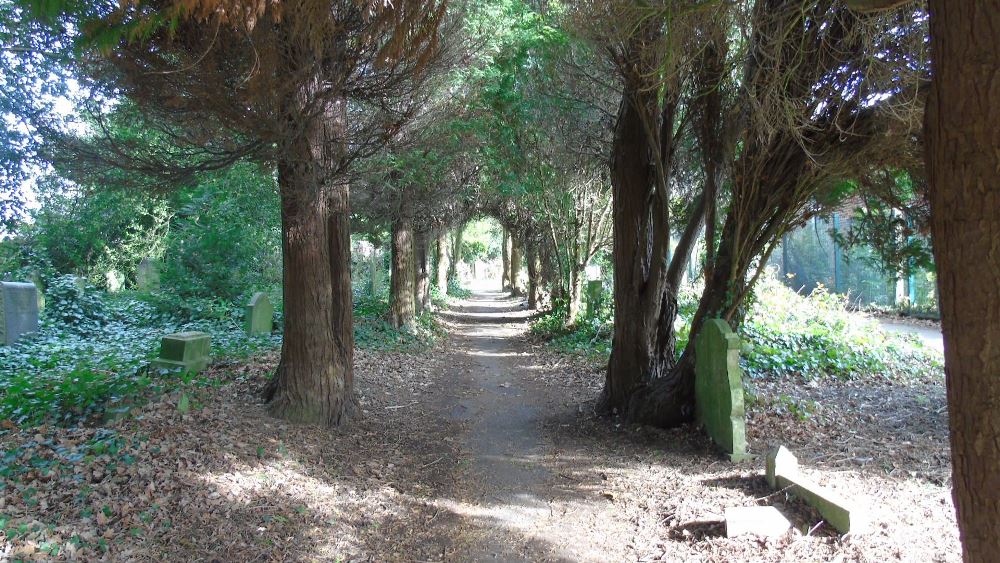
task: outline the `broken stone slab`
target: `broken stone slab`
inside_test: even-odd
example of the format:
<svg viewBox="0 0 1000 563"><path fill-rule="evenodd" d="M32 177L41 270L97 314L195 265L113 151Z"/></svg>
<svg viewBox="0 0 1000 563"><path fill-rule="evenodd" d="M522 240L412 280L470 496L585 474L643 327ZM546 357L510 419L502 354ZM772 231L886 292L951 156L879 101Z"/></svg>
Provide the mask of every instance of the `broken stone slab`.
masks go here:
<svg viewBox="0 0 1000 563"><path fill-rule="evenodd" d="M748 507L727 507L725 511L726 537L734 537L747 534L751 534L764 537L777 537L786 533L791 527L791 522L773 506L752 506Z"/></svg>
<svg viewBox="0 0 1000 563"><path fill-rule="evenodd" d="M208 333L192 331L167 335L162 338L160 356L151 363L152 367L162 369L179 369L183 371L196 373L206 369L210 361L210 346L211 338Z"/></svg>
<svg viewBox="0 0 1000 563"><path fill-rule="evenodd" d="M708 434L734 462L750 458L746 450L744 394L741 369L739 363L740 339L723 319L707 319L697 337L696 344L695 389L696 417L704 426Z"/></svg>
<svg viewBox="0 0 1000 563"><path fill-rule="evenodd" d="M766 478L771 487L780 490L787 488L790 493L797 496L816 509L827 522L842 533L858 534L867 531L869 520L867 512L855 503L824 487L799 472L798 459L782 445L770 450L767 457Z"/></svg>
<svg viewBox="0 0 1000 563"><path fill-rule="evenodd" d="M38 292L34 284L18 282L0 282L0 345L13 345L24 335L38 331L39 323L39 305Z"/></svg>
<svg viewBox="0 0 1000 563"><path fill-rule="evenodd" d="M253 336L261 334L271 334L273 327L273 321L274 309L267 295L262 292L255 293L246 307L245 322L245 330L249 336Z"/></svg>

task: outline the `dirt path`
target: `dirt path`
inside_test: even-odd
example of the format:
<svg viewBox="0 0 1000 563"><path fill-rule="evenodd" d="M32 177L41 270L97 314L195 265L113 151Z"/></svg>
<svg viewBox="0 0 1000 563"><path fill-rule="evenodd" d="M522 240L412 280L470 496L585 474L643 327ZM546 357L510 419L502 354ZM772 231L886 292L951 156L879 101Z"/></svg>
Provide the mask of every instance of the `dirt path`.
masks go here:
<svg viewBox="0 0 1000 563"><path fill-rule="evenodd" d="M729 464L694 425L665 430L623 424L591 413L605 376L601 365L555 352L524 337L530 315L519 300L481 291L440 314L449 335L428 351L355 350L355 382L362 415L339 429L294 425L270 417L259 396L278 363L277 352L212 367L206 384L185 387L188 408L180 408L181 392L165 394L100 427L15 429L0 433L0 557L32 560L438 562L495 561L959 561L958 539L950 497L950 464L944 391L941 381L827 381L815 386L792 378L754 380L748 415L750 452L760 455L770 444L787 444L816 479L871 508L875 531L867 536L841 537L800 501L773 494L763 479L761 459ZM727 506L776 505L797 528L779 539L725 538L722 516Z"/></svg>
<svg viewBox="0 0 1000 563"><path fill-rule="evenodd" d="M552 411L566 406L553 395L553 390L539 384L526 375L539 366L524 338L530 314L521 299L507 297L499 293L482 291L456 304L442 315L450 332L449 364L455 367L444 375L453 391L440 399L451 420L463 426L462 448L471 461L459 479L456 492L466 505L458 510L474 513L477 525L472 526L462 548L467 559L484 561L565 560L600 559L605 552L579 533L584 526L600 519L608 501L596 495L569 508L565 485L570 478L554 469L561 461L547 429Z"/></svg>

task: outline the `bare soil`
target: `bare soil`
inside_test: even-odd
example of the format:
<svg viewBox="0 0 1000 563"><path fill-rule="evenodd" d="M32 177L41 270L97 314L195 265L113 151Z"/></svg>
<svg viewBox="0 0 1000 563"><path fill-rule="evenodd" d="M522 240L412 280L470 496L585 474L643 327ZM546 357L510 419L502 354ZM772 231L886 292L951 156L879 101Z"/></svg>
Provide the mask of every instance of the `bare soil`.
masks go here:
<svg viewBox="0 0 1000 563"><path fill-rule="evenodd" d="M602 367L553 353L523 337L529 315L520 300L480 293L442 315L451 336L424 354L356 352L356 379L364 415L340 430L289 425L269 417L257 397L278 358L263 356L248 364L213 367L221 386L195 392L190 410L178 409L179 396L165 396L105 428L11 430L0 439L5 452L39 468L17 478L3 476L0 506L6 535L0 537L0 558L159 561L960 561L960 552L951 499L944 390L942 381L824 383L754 381L747 436L754 454L762 454L770 444L786 444L814 477L871 508L875 524L871 535L840 537L803 503L767 489L761 458L733 465L720 455L696 427L661 430L625 425L593 416L593 403L603 379ZM726 506L777 505L798 528L780 539L725 538L722 515ZM97 451L83 446L107 435L110 447Z"/></svg>

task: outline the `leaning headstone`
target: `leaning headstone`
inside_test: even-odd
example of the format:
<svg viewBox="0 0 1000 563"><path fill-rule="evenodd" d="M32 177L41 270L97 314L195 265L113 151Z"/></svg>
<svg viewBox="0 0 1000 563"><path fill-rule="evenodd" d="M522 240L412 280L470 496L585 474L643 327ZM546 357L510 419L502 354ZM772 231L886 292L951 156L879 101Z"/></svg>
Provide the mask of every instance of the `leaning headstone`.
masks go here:
<svg viewBox="0 0 1000 563"><path fill-rule="evenodd" d="M749 534L765 537L778 537L787 532L791 527L790 521L773 506L751 506L749 507L726 507L725 512L726 536L731 538L742 535Z"/></svg>
<svg viewBox="0 0 1000 563"><path fill-rule="evenodd" d="M180 369L184 371L197 373L205 369L210 361L210 347L211 337L205 332L183 332L164 336L161 341L160 357L152 362L152 367L163 369Z"/></svg>
<svg viewBox="0 0 1000 563"><path fill-rule="evenodd" d="M124 278L122 274L116 270L112 269L105 273L105 279L107 290L112 293L115 293L121 290L124 285Z"/></svg>
<svg viewBox="0 0 1000 563"><path fill-rule="evenodd" d="M797 458L782 445L768 452L766 467L766 479L771 487L780 490L785 489L815 508L828 523L842 533L861 533L867 530L869 522L868 514L858 505L823 487L800 473Z"/></svg>
<svg viewBox="0 0 1000 563"><path fill-rule="evenodd" d="M140 291L153 291L160 289L160 277L159 268L155 261L149 258L144 258L139 264L137 270L137 286Z"/></svg>
<svg viewBox="0 0 1000 563"><path fill-rule="evenodd" d="M0 345L13 345L23 335L30 333L37 332L39 324L39 305L36 286L32 283L0 282Z"/></svg>
<svg viewBox="0 0 1000 563"><path fill-rule="evenodd" d="M249 336L253 336L261 334L271 334L273 326L273 319L274 309L267 295L262 292L255 293L246 307L245 322L245 330Z"/></svg>
<svg viewBox="0 0 1000 563"><path fill-rule="evenodd" d="M732 461L739 461L749 457L746 451L744 396L742 381L742 371L739 365L739 355L740 341L723 319L707 319L696 340L695 394L697 419L703 424L708 434L729 456Z"/></svg>

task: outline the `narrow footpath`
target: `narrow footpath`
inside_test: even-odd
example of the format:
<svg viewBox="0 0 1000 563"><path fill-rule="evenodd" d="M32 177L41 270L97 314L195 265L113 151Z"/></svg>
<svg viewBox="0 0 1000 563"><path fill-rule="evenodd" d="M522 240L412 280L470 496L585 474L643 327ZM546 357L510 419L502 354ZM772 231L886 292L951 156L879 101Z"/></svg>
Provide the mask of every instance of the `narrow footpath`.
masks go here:
<svg viewBox="0 0 1000 563"><path fill-rule="evenodd" d="M583 533L606 519L609 502L598 494L583 494L572 477L558 468L567 461L553 442L550 429L559 426L553 415L572 406L529 376L540 368L524 337L532 311L527 310L523 300L496 292L480 291L454 305L441 316L448 326L451 373L444 375L452 389L439 399L450 420L460 423L465 430L460 443L471 460L459 476L456 494L465 504L454 509L472 516L473 525L467 526L460 550L468 559L477 561L578 560L600 560L607 556L606 536ZM601 544L591 545L596 538Z"/></svg>

